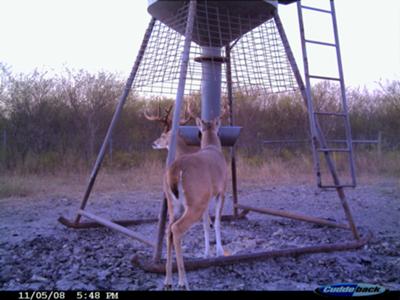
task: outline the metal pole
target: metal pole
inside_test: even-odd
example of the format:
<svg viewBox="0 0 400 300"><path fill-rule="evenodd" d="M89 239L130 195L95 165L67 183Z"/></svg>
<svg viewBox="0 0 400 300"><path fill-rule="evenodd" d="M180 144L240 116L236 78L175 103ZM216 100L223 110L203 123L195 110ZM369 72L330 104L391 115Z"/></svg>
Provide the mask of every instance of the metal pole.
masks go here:
<svg viewBox="0 0 400 300"><path fill-rule="evenodd" d="M140 64L149 40L156 20L152 18L143 39L142 44L135 62L133 66L129 77L126 83L122 94L119 99L119 101L110 124L102 145L98 155L90 177L89 182L82 201L80 208L80 210L84 210L85 208L92 189L103 160L110 137L111 138L113 130L119 118L122 111L124 105L128 96L132 85ZM79 223L81 216L79 213L75 219L75 223Z"/></svg>
<svg viewBox="0 0 400 300"><path fill-rule="evenodd" d="M166 164L167 169L172 164L175 159L176 143L179 126L180 115L184 94L187 70L189 61L190 49L192 38L193 27L196 13L197 0L190 0L190 4L188 10L188 14L187 23L185 31L185 41L181 61L181 65L179 81L174 109L171 134L170 147L168 153ZM167 206L165 196L162 203L158 226L158 235L155 249L153 257L153 262L159 262L161 258L163 242L166 224Z"/></svg>
<svg viewBox="0 0 400 300"><path fill-rule="evenodd" d="M348 225L338 223L326 220L321 218L309 216L291 212L266 208L260 208L252 207L244 205L239 205L237 206L246 210L252 211L265 214L269 214L274 216L278 216L292 219L300 221L308 222L323 225L334 227L338 228L349 229Z"/></svg>
<svg viewBox="0 0 400 300"><path fill-rule="evenodd" d="M225 46L226 58L226 70L227 90L228 94L229 112L229 123L232 127L234 123L233 108L233 98L232 83L231 60L231 49L230 45ZM233 213L234 217L238 217L238 209L236 205L238 204L237 185L237 175L236 164L235 145L230 148L231 163L232 181L233 205Z"/></svg>
<svg viewBox="0 0 400 300"><path fill-rule="evenodd" d="M7 132L5 127L3 130L3 167L6 168L7 166Z"/></svg>
<svg viewBox="0 0 400 300"><path fill-rule="evenodd" d="M237 263L242 263L257 260L263 260L274 257L289 256L293 256L305 254L322 253L328 253L338 251L346 251L359 248L365 245L372 237L372 232L368 232L362 239L356 241L332 244L323 244L311 246L274 250L265 251L246 254L239 254L228 256L221 256L213 258L197 259L185 260L185 267L186 271L189 271L212 266L219 266ZM146 261L140 260L139 256L133 256L132 263L149 272L160 273L165 273L165 264L157 263L159 264L152 264ZM176 270L176 263L173 264L173 269Z"/></svg>
<svg viewBox="0 0 400 300"><path fill-rule="evenodd" d="M338 28L337 25L335 8L333 0L330 0L330 4L332 15L333 28L335 40L339 75L340 81L340 85L342 101L343 107L342 108L346 116L345 119L345 127L347 142L347 146L349 150L349 161L352 179L354 185L356 185L356 181L354 161L353 150L353 146L351 140L351 127L348 113L347 104L346 87L345 89L344 75L341 56Z"/></svg>
<svg viewBox="0 0 400 300"><path fill-rule="evenodd" d="M378 159L380 160L382 156L382 133L380 130L378 133L377 145Z"/></svg>
<svg viewBox="0 0 400 300"><path fill-rule="evenodd" d="M93 220L102 225L109 228L124 234L145 244L149 246L154 247L154 244L141 235L130 230L116 223L110 221L101 217L95 215L89 212L83 210L79 210L78 213L88 218Z"/></svg>

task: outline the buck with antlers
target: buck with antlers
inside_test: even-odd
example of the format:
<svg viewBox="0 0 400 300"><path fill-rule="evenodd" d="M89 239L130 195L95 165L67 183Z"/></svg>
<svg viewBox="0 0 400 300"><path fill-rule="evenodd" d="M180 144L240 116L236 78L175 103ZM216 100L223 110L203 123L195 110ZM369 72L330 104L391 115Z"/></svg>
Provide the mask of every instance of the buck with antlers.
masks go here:
<svg viewBox="0 0 400 300"><path fill-rule="evenodd" d="M160 136L152 144L153 149L168 149L170 141L171 135L172 121L170 116L173 106L172 104L169 108L165 109L165 115L161 117L161 107L159 106L157 116L149 115L145 109L144 114L147 119L151 121L156 121L160 122L163 126L163 131ZM196 152L200 149L198 146L187 145L184 139L178 134L177 137L177 141L175 158L178 158L185 154L188 154ZM193 119L194 117L190 110L189 106L186 106L185 114L185 118L180 121L180 125L186 125L189 121ZM186 117L187 113L190 116Z"/></svg>
<svg viewBox="0 0 400 300"><path fill-rule="evenodd" d="M220 140L217 134L220 124L220 117L208 122L196 118L196 122L201 132L201 148L198 152L184 155L176 159L167 170L164 179L164 192L166 196L168 205L169 223L167 231L167 254L165 288L168 289L172 287L172 247L174 246L176 257L179 276L179 287L189 289L188 283L186 277L182 253L181 243L183 235L194 223L203 218L203 226L205 234L205 255L209 256L209 224L208 209L210 200L214 198L216 202L216 212L214 225L216 237L216 251L217 255L225 255L222 245L220 227L220 223L227 181L227 165L223 154ZM178 197L178 186L181 185L183 191L184 197Z"/></svg>

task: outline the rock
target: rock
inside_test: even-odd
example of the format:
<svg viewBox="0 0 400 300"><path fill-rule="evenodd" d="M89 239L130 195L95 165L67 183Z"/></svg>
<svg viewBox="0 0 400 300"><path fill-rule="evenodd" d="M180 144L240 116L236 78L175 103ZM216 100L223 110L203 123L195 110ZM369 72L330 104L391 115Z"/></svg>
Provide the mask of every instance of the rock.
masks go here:
<svg viewBox="0 0 400 300"><path fill-rule="evenodd" d="M0 282L6 282L10 280L14 277L13 267L10 265L6 265L2 267L0 271Z"/></svg>
<svg viewBox="0 0 400 300"><path fill-rule="evenodd" d="M39 275L34 274L29 280L28 282L33 282L31 283L37 282L46 283L50 280L47 278L43 277Z"/></svg>
<svg viewBox="0 0 400 300"><path fill-rule="evenodd" d="M106 278L110 273L108 270L103 270L97 273L98 279L99 280L105 280Z"/></svg>
<svg viewBox="0 0 400 300"><path fill-rule="evenodd" d="M69 280L65 279L61 279L56 282L56 289L61 290L71 290L72 288L76 289L77 287Z"/></svg>
<svg viewBox="0 0 400 300"><path fill-rule="evenodd" d="M360 258L360 262L364 264L368 264L368 265L372 263L372 259L370 257L366 256L361 256Z"/></svg>

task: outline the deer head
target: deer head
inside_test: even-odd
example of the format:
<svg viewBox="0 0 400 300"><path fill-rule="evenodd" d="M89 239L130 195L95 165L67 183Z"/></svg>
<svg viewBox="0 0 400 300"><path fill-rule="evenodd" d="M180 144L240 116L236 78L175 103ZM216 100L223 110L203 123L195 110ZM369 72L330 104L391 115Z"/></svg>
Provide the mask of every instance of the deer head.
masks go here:
<svg viewBox="0 0 400 300"><path fill-rule="evenodd" d="M169 145L170 138L172 126L172 117L170 116L173 106L171 105L165 109L165 112L163 116L161 116L161 106L159 102L158 115L150 115L145 109L144 114L147 119L151 121L157 121L161 123L163 130L159 138L152 142L152 149L168 149ZM189 110L188 105L185 108L184 118L180 121L179 125L185 125L194 117L187 111Z"/></svg>

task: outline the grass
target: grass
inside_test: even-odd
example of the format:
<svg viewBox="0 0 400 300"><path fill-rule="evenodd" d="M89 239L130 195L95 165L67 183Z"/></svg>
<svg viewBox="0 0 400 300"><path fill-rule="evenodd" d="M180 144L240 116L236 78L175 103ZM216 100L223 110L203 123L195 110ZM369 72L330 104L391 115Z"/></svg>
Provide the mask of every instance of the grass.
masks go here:
<svg viewBox="0 0 400 300"><path fill-rule="evenodd" d="M11 197L12 196L23 197L31 195L33 190L29 183L23 178L15 177L4 176L0 177L0 199L3 198Z"/></svg>
<svg viewBox="0 0 400 300"><path fill-rule="evenodd" d="M288 158L270 155L247 157L238 154L237 163L238 186L242 188L256 185L299 184L316 184L311 157L302 154ZM0 175L0 198L17 197L31 197L43 194L58 196L83 197L90 175L90 170L79 168L79 172L65 171L60 171L53 173L29 174L18 172L10 172ZM93 190L100 193L115 192L126 192L134 190L154 190L162 192L162 177L164 166L162 159L145 159L139 166L126 169L105 167L99 173ZM370 182L380 178L400 178L400 153L396 152L385 153L380 157L370 151L356 156L356 165L358 181L361 184ZM228 184L229 190L232 185Z"/></svg>

